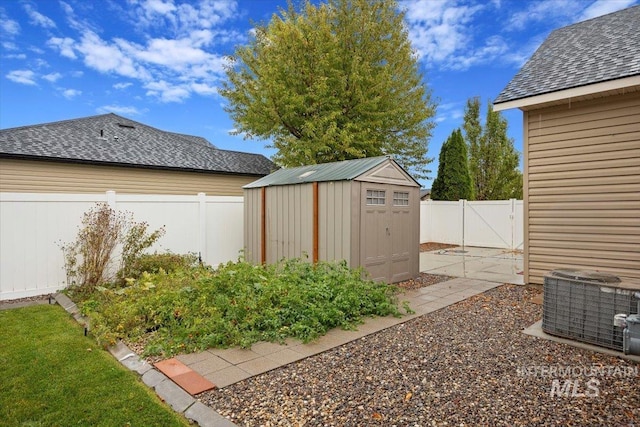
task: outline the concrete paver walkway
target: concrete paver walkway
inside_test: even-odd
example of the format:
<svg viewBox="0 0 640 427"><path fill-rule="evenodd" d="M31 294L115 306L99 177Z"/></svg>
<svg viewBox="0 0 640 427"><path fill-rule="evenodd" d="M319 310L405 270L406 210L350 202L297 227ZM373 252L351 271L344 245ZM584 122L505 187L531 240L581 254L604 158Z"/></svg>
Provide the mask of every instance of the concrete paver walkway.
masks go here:
<svg viewBox="0 0 640 427"><path fill-rule="evenodd" d="M466 246L420 253L420 271L426 273L478 279L501 283L524 284L523 269L523 256L521 252L511 251L507 249L487 248Z"/></svg>
<svg viewBox="0 0 640 427"><path fill-rule="evenodd" d="M283 345L275 343L262 342L255 344L249 349L213 349L202 352L176 356L178 360L220 388L322 352L398 324L406 322L416 317L435 311L472 296L501 285L501 283L465 278L458 278L426 287L408 291L400 296L400 301L407 301L415 313L398 318L389 316L385 317L368 318L355 332L336 329L329 331L326 335L311 343L305 345L299 341L290 339Z"/></svg>

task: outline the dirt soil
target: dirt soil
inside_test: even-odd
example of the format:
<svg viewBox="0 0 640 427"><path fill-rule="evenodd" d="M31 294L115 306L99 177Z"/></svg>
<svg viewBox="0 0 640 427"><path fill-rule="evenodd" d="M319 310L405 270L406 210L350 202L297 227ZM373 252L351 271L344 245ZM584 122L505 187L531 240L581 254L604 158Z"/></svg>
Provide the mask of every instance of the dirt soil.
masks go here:
<svg viewBox="0 0 640 427"><path fill-rule="evenodd" d="M449 244L434 242L426 242L428 243L424 243L420 244L420 252L427 252L437 250L453 248L458 247L458 245Z"/></svg>

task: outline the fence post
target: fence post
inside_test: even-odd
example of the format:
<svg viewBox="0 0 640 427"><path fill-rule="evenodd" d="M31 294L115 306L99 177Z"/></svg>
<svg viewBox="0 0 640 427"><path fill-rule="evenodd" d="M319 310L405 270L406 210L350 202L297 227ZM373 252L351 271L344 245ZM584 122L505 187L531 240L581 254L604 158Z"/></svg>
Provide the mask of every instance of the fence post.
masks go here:
<svg viewBox="0 0 640 427"><path fill-rule="evenodd" d="M466 200L464 199L460 199L459 202L459 212L461 231L461 242L460 246L464 249L465 243L465 210Z"/></svg>
<svg viewBox="0 0 640 427"><path fill-rule="evenodd" d="M510 229L511 233L511 241L510 248L512 251L515 250L515 239L516 229L515 231L516 223L515 219L516 199L511 198L513 199L510 199L510 212L509 216L511 225Z"/></svg>
<svg viewBox="0 0 640 427"><path fill-rule="evenodd" d="M199 255L202 262L204 262L207 258L207 250L206 239L207 235L206 214L206 193L201 192L197 194L199 207L198 235L198 239Z"/></svg>
<svg viewBox="0 0 640 427"><path fill-rule="evenodd" d="M112 190L107 190L106 193L107 204L109 208L113 209L115 211L117 207L116 200L116 192Z"/></svg>

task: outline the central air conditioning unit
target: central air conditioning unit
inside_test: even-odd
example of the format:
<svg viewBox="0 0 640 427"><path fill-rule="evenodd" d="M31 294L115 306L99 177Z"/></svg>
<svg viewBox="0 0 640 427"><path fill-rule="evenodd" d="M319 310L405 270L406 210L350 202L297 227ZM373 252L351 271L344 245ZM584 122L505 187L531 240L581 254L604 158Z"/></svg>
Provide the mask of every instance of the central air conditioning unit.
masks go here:
<svg viewBox="0 0 640 427"><path fill-rule="evenodd" d="M616 276L595 271L562 269L553 271L544 277L544 294L542 328L546 333L608 348L627 353L630 337L628 329L622 329L620 321L615 324L613 319L638 314L640 302L640 286L634 287L624 283Z"/></svg>

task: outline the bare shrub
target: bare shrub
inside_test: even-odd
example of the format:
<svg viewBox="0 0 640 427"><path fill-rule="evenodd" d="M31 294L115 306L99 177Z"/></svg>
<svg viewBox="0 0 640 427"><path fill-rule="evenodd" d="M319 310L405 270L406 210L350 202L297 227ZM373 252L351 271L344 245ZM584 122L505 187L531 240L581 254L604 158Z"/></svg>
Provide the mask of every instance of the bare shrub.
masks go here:
<svg viewBox="0 0 640 427"><path fill-rule="evenodd" d="M153 245L164 233L164 227L149 234L148 226L146 222L136 223L131 213L123 212L117 212L104 203L100 203L83 215L82 222L75 240L69 243L61 245L64 257L68 286L74 288L82 293L90 293L94 291L96 286L113 281L114 277L109 272L109 266L112 261L114 252L119 243L123 246L120 272L126 272L138 257L142 255L143 251Z"/></svg>

